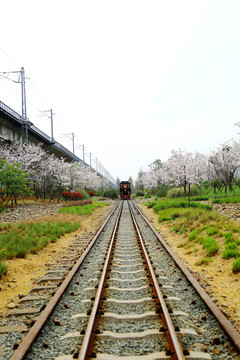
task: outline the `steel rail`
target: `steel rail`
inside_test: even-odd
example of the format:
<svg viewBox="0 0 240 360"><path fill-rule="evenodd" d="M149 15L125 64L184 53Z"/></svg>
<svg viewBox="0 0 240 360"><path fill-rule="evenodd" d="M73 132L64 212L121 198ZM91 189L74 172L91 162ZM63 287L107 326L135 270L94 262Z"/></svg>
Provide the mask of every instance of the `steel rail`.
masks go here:
<svg viewBox="0 0 240 360"><path fill-rule="evenodd" d="M139 227L137 223L132 209L130 205L130 201L128 201L129 208L132 218L135 229L138 235L139 242L144 256L152 284L153 284L153 290L156 296L162 311L161 315L164 326L166 329L166 336L167 336L171 352L171 356L173 360L184 360L185 358L183 353L182 348L177 337L176 332L169 313L165 302L153 268L145 246L141 234Z"/></svg>
<svg viewBox="0 0 240 360"><path fill-rule="evenodd" d="M240 335L233 325L226 317L219 308L205 291L199 283L183 263L172 250L163 239L160 234L156 231L141 210L136 204L132 202L132 203L142 216L146 222L152 230L160 242L184 274L191 284L195 289L206 305L215 317L221 326L227 334L231 340L237 352L240 353Z"/></svg>
<svg viewBox="0 0 240 360"><path fill-rule="evenodd" d="M95 332L97 325L99 308L101 307L103 294L109 267L110 261L117 230L118 228L121 215L123 206L123 200L121 203L119 211L114 228L111 238L110 244L104 265L101 277L95 298L91 313L89 318L87 328L83 340L79 354L78 360L83 360L91 357L92 346L94 341L95 336Z"/></svg>
<svg viewBox="0 0 240 360"><path fill-rule="evenodd" d="M39 334L45 323L48 319L63 294L77 271L88 253L104 228L118 205L118 203L110 213L105 221L93 238L87 246L74 266L62 283L59 287L56 292L40 315L35 323L27 334L23 339L23 340L10 359L11 360L22 360Z"/></svg>

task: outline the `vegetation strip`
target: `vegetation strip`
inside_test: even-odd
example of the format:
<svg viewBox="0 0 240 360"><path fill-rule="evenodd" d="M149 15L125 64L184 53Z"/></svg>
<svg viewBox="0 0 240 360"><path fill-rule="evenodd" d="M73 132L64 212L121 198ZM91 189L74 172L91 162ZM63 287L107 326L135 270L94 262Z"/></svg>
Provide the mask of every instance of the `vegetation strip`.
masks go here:
<svg viewBox="0 0 240 360"><path fill-rule="evenodd" d="M232 267L232 271L235 273L240 271L240 252L239 248L240 242L240 224L231 221L212 209L210 205L193 202L188 202L183 199L169 200L164 199L151 202L146 205L150 208L152 207L155 212L159 214L159 222L166 222L170 225L172 225L172 230L180 235L184 235L184 240L177 246L186 248L189 254L193 252L198 253L202 248L206 255L196 261L196 265L206 264L213 260L214 255L220 252L223 259L235 258Z"/></svg>
<svg viewBox="0 0 240 360"><path fill-rule="evenodd" d="M0 224L0 277L7 272L7 267L3 260L15 257L23 258L30 253L36 253L51 242L55 242L60 237L67 233L77 230L80 226L80 222L57 221L55 222L46 221L44 222L23 222L15 225L5 224ZM93 202L93 203L80 206L70 206L64 207L58 212L63 212L80 215L91 214L95 208L105 206L108 204L101 202Z"/></svg>
<svg viewBox="0 0 240 360"><path fill-rule="evenodd" d="M156 230L152 226L148 220L143 214L141 210L137 207L141 215L142 215L146 222L151 228L161 243L185 275L201 297L205 303L214 315L218 320L222 327L228 334L232 340L238 352L240 352L240 335L237 331L232 324L224 315L197 281L190 272L167 244Z"/></svg>

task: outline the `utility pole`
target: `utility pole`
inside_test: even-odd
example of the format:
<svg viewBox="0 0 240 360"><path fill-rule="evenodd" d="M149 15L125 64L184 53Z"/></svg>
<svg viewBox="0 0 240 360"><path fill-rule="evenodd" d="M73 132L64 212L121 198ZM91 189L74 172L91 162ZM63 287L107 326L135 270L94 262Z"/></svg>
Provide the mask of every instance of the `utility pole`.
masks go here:
<svg viewBox="0 0 240 360"><path fill-rule="evenodd" d="M52 109L48 110L44 110L40 112L45 113L46 113L50 112L50 116L46 115L49 119L50 117L51 123L51 141L54 142L53 131L53 115L57 115L56 114L55 112L54 114Z"/></svg>
<svg viewBox="0 0 240 360"><path fill-rule="evenodd" d="M75 150L74 139L75 136L73 131L72 133L68 134L63 134L63 135L68 137L71 136L72 140L73 154L75 154Z"/></svg>
<svg viewBox="0 0 240 360"><path fill-rule="evenodd" d="M95 158L96 170L98 174L98 160L99 159Z"/></svg>
<svg viewBox="0 0 240 360"><path fill-rule="evenodd" d="M89 154L90 164L90 168L92 168L91 163L91 153L87 153L88 156Z"/></svg>
<svg viewBox="0 0 240 360"><path fill-rule="evenodd" d="M25 76L25 72L24 67L21 67L21 71L1 72L0 73L2 77L10 80L16 83L21 83L22 111L22 143L28 143L28 123L27 114L26 99ZM17 74L18 76L17 80L10 79L8 76L10 74Z"/></svg>
<svg viewBox="0 0 240 360"><path fill-rule="evenodd" d="M21 67L21 80L22 98L22 121L23 119L22 128L22 142L24 143L28 143L28 133L27 116L26 97L25 78L25 74L24 67Z"/></svg>
<svg viewBox="0 0 240 360"><path fill-rule="evenodd" d="M74 142L74 132L72 132L72 137L73 151L73 155L75 153Z"/></svg>
<svg viewBox="0 0 240 360"><path fill-rule="evenodd" d="M81 145L83 152L83 162L85 162L85 149L84 151L85 147L84 145L85 144Z"/></svg>

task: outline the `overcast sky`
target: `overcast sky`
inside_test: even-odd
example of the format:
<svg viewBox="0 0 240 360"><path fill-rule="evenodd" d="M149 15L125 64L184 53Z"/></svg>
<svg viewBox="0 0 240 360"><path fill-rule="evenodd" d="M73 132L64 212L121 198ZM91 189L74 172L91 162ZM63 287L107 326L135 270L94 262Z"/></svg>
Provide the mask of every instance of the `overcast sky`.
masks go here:
<svg viewBox="0 0 240 360"><path fill-rule="evenodd" d="M126 0L117 1L45 0L38 1L26 0L8 0L1 3L0 71L17 71L23 66L28 79L26 83L27 113L29 120L50 136L50 120L46 117L40 117L40 110L54 109L54 138L72 151L72 143L69 134L75 133L75 153L82 158L82 151L80 145L84 144L87 153L91 153L93 159L97 158L115 179L127 180L130 175L135 179L140 169L149 170L148 165L158 158L165 162L169 157L172 148L207 154L231 138L239 139L239 128L234 124L240 121L240 0L160 0L156 1ZM0 100L21 114L21 86L9 80L0 79Z"/></svg>

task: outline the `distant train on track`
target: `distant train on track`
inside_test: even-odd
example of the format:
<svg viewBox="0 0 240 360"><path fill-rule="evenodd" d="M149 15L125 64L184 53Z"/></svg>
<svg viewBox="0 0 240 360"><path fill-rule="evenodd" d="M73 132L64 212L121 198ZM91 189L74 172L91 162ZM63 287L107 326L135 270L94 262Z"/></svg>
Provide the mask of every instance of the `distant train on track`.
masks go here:
<svg viewBox="0 0 240 360"><path fill-rule="evenodd" d="M122 200L126 199L130 199L131 195L131 183L127 181L124 181L120 182L120 187L119 191L120 193L120 197Z"/></svg>

